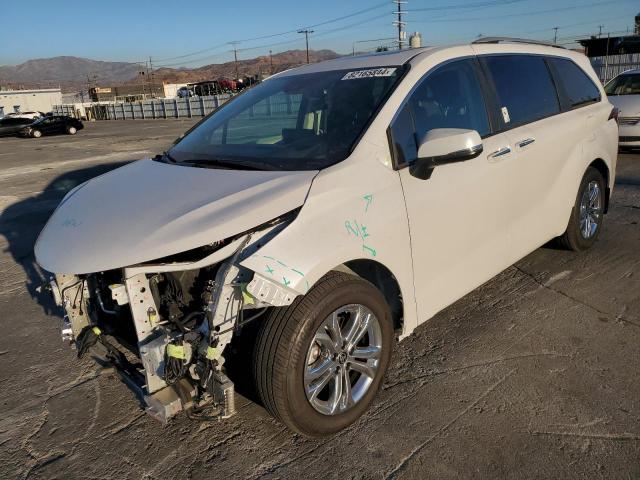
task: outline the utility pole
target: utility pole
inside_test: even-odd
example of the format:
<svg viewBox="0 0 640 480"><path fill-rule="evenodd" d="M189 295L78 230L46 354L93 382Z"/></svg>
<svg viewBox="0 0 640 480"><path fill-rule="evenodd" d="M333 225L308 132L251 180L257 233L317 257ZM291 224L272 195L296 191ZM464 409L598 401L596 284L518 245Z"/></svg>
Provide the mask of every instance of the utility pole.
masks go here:
<svg viewBox="0 0 640 480"><path fill-rule="evenodd" d="M140 69L139 74L141 81L142 93L143 99L146 95L145 84L145 71Z"/></svg>
<svg viewBox="0 0 640 480"><path fill-rule="evenodd" d="M88 74L87 77L87 85L86 83L87 89L87 93L89 97L90 101L91 101L90 91L92 87L97 87L97 75L94 74L91 78ZM96 95L97 97L97 92Z"/></svg>
<svg viewBox="0 0 640 480"><path fill-rule="evenodd" d="M270 75L273 75L273 63L272 50L269 50L270 68Z"/></svg>
<svg viewBox="0 0 640 480"><path fill-rule="evenodd" d="M397 26L398 32L398 47L401 51L404 45L404 41L406 37L406 33L404 29L406 23L402 19L402 14L407 12L402 10L402 5L408 3L403 0L393 0L397 7L397 11L393 13L397 16L397 20L392 23Z"/></svg>
<svg viewBox="0 0 640 480"><path fill-rule="evenodd" d="M238 50L237 45L241 42L237 41L232 41L227 43L233 46L234 59L235 73L235 80L239 79L238 65L238 61L237 54Z"/></svg>
<svg viewBox="0 0 640 480"><path fill-rule="evenodd" d="M145 61L146 77L145 77L147 80L147 86L149 91L149 95L152 96L153 85L151 84L150 86L150 79L149 66L148 62Z"/></svg>
<svg viewBox="0 0 640 480"><path fill-rule="evenodd" d="M152 98L155 98L155 94L154 75L152 62L152 58L150 55L149 60L149 64L151 83L151 90Z"/></svg>
<svg viewBox="0 0 640 480"><path fill-rule="evenodd" d="M599 31L598 38L600 38L602 34L602 30L604 26L605 25L599 25L598 28L599 26Z"/></svg>
<svg viewBox="0 0 640 480"><path fill-rule="evenodd" d="M305 29L301 29L303 30L298 30L298 33L302 34L303 33L305 34L306 46L306 56L307 64L311 63L310 62L309 55L309 39L308 41L309 34L314 33L314 31L313 30Z"/></svg>
<svg viewBox="0 0 640 480"><path fill-rule="evenodd" d="M609 34L608 32L607 37L606 51L605 60L604 82L605 83L607 83L608 79L608 73L609 67L608 62L609 52L610 32Z"/></svg>
<svg viewBox="0 0 640 480"><path fill-rule="evenodd" d="M554 33L554 44L557 44L557 35L559 27L553 27Z"/></svg>

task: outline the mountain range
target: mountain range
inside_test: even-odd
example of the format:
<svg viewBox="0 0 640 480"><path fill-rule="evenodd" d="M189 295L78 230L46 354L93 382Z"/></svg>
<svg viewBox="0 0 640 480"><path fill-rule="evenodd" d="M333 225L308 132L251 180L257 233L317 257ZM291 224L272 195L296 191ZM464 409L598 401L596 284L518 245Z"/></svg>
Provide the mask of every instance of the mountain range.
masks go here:
<svg viewBox="0 0 640 480"><path fill-rule="evenodd" d="M87 88L87 85L108 86L134 83L140 81L140 71L147 72L146 67L138 63L101 61L71 56L60 56L51 58L30 60L16 66L0 66L0 86L11 88L40 88L60 86L65 93ZM163 81L167 83L184 83L215 79L222 77L235 78L235 61L218 64L212 64L194 68L176 68L162 67L153 69L153 78L156 83ZM302 64L306 62L306 50L290 50L269 56L260 56L252 59L238 60L238 73L240 77L258 74L275 73ZM334 58L341 56L330 50L309 50L310 63Z"/></svg>

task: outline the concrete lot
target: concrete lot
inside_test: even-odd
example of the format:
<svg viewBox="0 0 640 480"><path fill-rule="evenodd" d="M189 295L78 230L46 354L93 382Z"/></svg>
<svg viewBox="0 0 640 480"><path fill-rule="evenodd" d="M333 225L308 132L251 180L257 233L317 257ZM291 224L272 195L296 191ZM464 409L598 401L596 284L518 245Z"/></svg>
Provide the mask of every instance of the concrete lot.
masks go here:
<svg viewBox="0 0 640 480"><path fill-rule="evenodd" d="M238 415L224 422L194 423L181 416L165 428L142 413L136 400L117 377L88 360L76 361L74 352L60 342L58 311L34 292L40 274L33 264L32 247L38 232L67 189L124 162L163 151L191 122L158 120L91 123L75 137L0 138L0 478L149 478L304 478L308 479L429 478L639 478L640 466L640 155L620 154L617 186L601 237L593 249L581 255L543 247L429 321L397 347L386 382L372 409L357 423L332 439L310 440L289 433L258 405L240 397Z"/></svg>

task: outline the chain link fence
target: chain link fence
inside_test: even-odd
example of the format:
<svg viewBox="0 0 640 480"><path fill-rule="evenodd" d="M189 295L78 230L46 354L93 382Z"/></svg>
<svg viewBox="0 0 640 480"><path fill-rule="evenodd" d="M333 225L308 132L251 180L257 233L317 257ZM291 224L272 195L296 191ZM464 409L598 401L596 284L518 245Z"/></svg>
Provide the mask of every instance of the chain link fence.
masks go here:
<svg viewBox="0 0 640 480"><path fill-rule="evenodd" d="M623 72L632 69L640 68L640 53L631 53L629 54L621 54L596 57L592 57L590 60L593 67L600 80L603 84L607 82Z"/></svg>

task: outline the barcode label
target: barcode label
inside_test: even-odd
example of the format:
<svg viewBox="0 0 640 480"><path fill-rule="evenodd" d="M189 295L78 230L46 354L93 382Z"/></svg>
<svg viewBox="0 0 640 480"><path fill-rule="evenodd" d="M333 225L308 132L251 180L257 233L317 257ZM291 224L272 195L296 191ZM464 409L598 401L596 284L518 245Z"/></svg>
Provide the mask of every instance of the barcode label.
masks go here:
<svg viewBox="0 0 640 480"><path fill-rule="evenodd" d="M392 76L395 72L397 68L376 68L372 69L353 71L349 72L343 76L341 80L349 80L365 78L378 77L387 77Z"/></svg>

